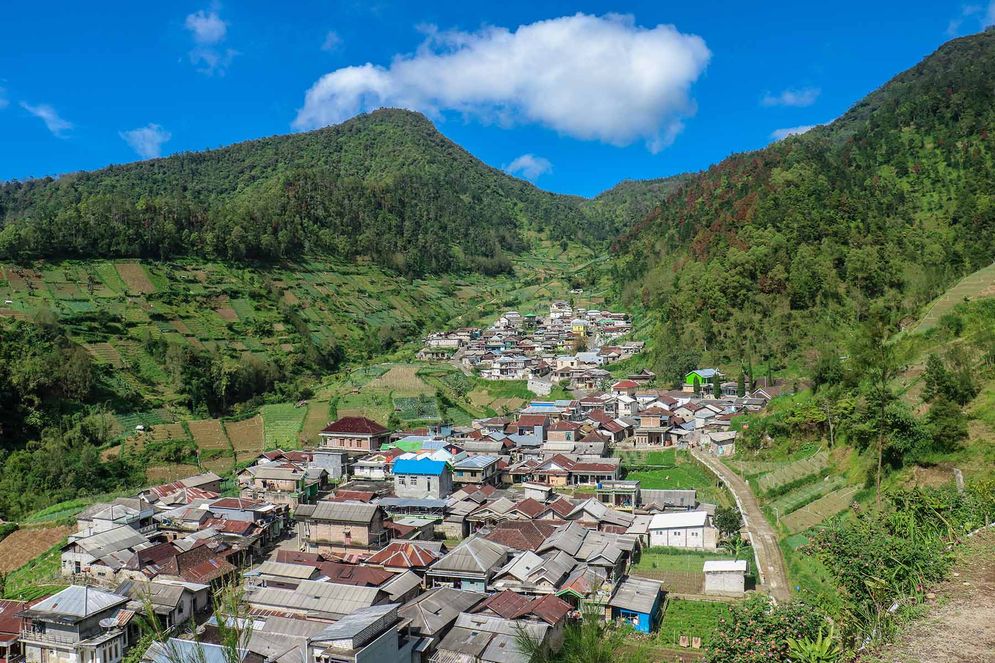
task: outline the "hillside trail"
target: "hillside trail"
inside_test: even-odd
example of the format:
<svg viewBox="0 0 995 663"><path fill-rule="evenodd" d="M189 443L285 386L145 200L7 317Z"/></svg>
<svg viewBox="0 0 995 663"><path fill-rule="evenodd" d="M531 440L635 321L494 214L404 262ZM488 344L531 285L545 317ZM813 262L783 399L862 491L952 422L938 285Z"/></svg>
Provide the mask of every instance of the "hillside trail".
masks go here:
<svg viewBox="0 0 995 663"><path fill-rule="evenodd" d="M691 449L692 455L714 473L729 488L743 516L744 522L754 551L759 577L758 588L767 592L779 602L789 601L791 597L785 562L778 541L777 534L765 518L754 495L747 482L713 456L696 449Z"/></svg>
<svg viewBox="0 0 995 663"><path fill-rule="evenodd" d="M894 643L860 658L861 662L874 663L990 663L995 660L995 531L991 529L977 533L957 553L957 560L948 579L934 588L927 598L930 608L925 617L912 623L905 631L899 634Z"/></svg>

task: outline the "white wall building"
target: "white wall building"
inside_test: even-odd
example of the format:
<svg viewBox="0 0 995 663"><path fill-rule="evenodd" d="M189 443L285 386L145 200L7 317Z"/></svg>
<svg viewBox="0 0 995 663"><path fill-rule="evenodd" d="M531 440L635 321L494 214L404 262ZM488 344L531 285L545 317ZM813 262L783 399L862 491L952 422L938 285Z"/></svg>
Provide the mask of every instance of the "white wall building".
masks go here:
<svg viewBox="0 0 995 663"><path fill-rule="evenodd" d="M714 550L717 546L717 530L711 523L708 513L704 511L662 513L654 515L649 526L650 547L662 546L701 550Z"/></svg>

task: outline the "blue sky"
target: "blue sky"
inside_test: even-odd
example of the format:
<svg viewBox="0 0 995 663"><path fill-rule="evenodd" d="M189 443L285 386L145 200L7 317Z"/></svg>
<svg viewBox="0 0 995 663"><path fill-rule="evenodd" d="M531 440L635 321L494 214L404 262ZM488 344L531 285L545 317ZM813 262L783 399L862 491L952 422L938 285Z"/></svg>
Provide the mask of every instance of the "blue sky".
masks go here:
<svg viewBox="0 0 995 663"><path fill-rule="evenodd" d="M390 2L108 3L15 3L6 7L0 25L0 179L21 179L95 168L155 155L217 147L242 140L312 128L379 105L402 105L427 112L443 133L491 165L512 170L549 190L591 196L626 178L652 178L705 168L734 152L759 148L788 131L832 120L865 95L954 36L972 33L995 21L995 0L961 2L712 3L708 2Z"/></svg>

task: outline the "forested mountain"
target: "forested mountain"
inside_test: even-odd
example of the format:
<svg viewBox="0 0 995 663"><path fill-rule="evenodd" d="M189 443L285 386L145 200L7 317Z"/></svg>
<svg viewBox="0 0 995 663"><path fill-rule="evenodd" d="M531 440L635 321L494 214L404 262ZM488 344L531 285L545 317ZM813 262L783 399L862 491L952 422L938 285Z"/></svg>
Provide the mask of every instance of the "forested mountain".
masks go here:
<svg viewBox="0 0 995 663"><path fill-rule="evenodd" d="M995 246L995 31L950 41L913 68L895 77L832 123L750 153L734 155L706 171L683 179L647 217L617 242L616 281L627 299L639 299L660 314L659 336L660 364L676 372L695 362L732 363L766 357L786 359L838 339L872 308L889 308L893 319L909 315L957 277L993 261Z"/></svg>
<svg viewBox="0 0 995 663"><path fill-rule="evenodd" d="M546 230L553 239L607 240L616 227L580 210L580 199L548 193L488 166L440 134L423 115L403 110L381 110L317 131L244 142L218 150L185 154L53 178L0 185L0 258L113 257L165 258L186 255L211 258L277 260L318 253L348 258L366 255L382 265L410 275L468 270L491 273L509 270L505 254L523 249L522 229Z"/></svg>

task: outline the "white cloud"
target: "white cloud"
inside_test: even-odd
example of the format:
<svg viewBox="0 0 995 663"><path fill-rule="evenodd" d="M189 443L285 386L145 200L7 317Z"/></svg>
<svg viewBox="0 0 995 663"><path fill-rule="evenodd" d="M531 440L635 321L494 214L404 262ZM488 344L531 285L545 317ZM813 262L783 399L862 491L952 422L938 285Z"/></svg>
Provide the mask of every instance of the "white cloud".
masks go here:
<svg viewBox="0 0 995 663"><path fill-rule="evenodd" d="M540 176L547 173L552 172L552 163L547 159L542 157L538 157L530 153L526 153L516 158L504 168L508 173L520 175L530 181L534 181Z"/></svg>
<svg viewBox="0 0 995 663"><path fill-rule="evenodd" d="M333 51L341 45L342 41L341 37L335 31L331 30L327 32L327 33L321 47L322 51Z"/></svg>
<svg viewBox="0 0 995 663"><path fill-rule="evenodd" d="M803 134L819 125L815 124L813 125L803 125L794 127L777 129L771 133L770 137L777 141L779 141L791 136Z"/></svg>
<svg viewBox="0 0 995 663"><path fill-rule="evenodd" d="M610 15L602 17L579 14L519 26L516 30L494 27L475 32L426 30L428 36L414 54L396 55L389 66L366 64L338 69L320 78L309 90L292 126L302 130L338 123L358 113L383 106L404 107L436 115L447 109L503 124L536 123L579 139L596 140L620 146L642 139L654 153L672 142L683 126L682 120L696 111L688 89L706 67L711 54L700 36L682 34L670 24L647 28L636 25L631 16Z"/></svg>
<svg viewBox="0 0 995 663"><path fill-rule="evenodd" d="M162 145L171 139L171 133L158 124L151 123L146 126L126 131L118 132L122 139L143 159L160 157Z"/></svg>
<svg viewBox="0 0 995 663"><path fill-rule="evenodd" d="M199 72L209 76L217 74L223 75L233 59L239 52L229 48L222 48L221 44L227 36L228 23L222 19L215 10L207 11L201 10L187 16L185 22L186 29L190 32L194 42L194 46L188 53L191 63L195 65Z"/></svg>
<svg viewBox="0 0 995 663"><path fill-rule="evenodd" d="M43 121L50 132L57 137L63 137L64 132L73 129L73 124L59 116L57 112L51 105L45 104L39 104L35 105L25 102L21 102L20 106L31 114Z"/></svg>
<svg viewBox="0 0 995 663"><path fill-rule="evenodd" d="M201 10L186 16L185 26L191 33L196 43L204 45L211 45L219 43L225 38L227 31L227 22L221 19L216 11L209 11Z"/></svg>
<svg viewBox="0 0 995 663"><path fill-rule="evenodd" d="M945 35L955 37L963 32L971 32L977 29L982 29L995 24L995 0L991 0L987 6L975 4L962 5L959 14L955 17L949 20Z"/></svg>
<svg viewBox="0 0 995 663"><path fill-rule="evenodd" d="M820 88L808 87L809 88L791 89L787 89L777 94L766 92L761 100L761 105L769 107L774 106L806 107L812 105L817 99L821 92Z"/></svg>

